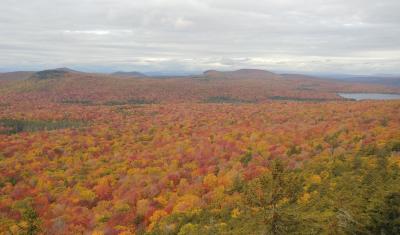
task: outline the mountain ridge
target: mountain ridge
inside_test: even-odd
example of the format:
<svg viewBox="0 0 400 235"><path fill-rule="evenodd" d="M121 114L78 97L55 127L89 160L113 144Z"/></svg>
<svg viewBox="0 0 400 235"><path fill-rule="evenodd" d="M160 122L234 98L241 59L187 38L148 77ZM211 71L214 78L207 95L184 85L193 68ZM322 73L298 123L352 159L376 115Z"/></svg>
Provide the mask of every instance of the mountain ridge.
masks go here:
<svg viewBox="0 0 400 235"><path fill-rule="evenodd" d="M235 78L233 79L242 78L253 78L251 79L258 78L278 78L281 76L277 74L266 70L256 69L238 69L240 70L228 71L208 70L203 73L203 77L204 76L208 78Z"/></svg>
<svg viewBox="0 0 400 235"><path fill-rule="evenodd" d="M135 71L119 71L115 72L110 74L110 75L122 77L147 77L147 75L143 73Z"/></svg>

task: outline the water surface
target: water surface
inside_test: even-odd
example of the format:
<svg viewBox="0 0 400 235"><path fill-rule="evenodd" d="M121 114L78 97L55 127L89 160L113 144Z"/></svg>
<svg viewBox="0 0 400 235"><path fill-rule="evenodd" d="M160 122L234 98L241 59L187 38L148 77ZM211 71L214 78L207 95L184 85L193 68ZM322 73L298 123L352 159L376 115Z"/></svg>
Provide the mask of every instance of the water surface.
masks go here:
<svg viewBox="0 0 400 235"><path fill-rule="evenodd" d="M344 98L349 99L354 99L358 101L361 100L395 100L400 99L400 94L394 94L376 93L338 93L338 95Z"/></svg>

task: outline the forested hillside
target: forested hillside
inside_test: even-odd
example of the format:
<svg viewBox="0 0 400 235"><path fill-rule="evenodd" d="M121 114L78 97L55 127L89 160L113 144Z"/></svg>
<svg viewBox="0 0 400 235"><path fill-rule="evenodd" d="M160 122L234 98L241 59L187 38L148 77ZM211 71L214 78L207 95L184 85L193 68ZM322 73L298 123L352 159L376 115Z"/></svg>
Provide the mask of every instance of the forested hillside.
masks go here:
<svg viewBox="0 0 400 235"><path fill-rule="evenodd" d="M285 78L261 79L221 78L127 79L89 75L75 75L67 73L56 78L40 80L34 77L27 80L6 82L0 88L0 216L0 234L258 234L400 234L400 101L359 101L344 100L336 95L337 89L367 90L379 87L358 85L345 87L335 83L325 82L317 85L310 80L279 81Z"/></svg>

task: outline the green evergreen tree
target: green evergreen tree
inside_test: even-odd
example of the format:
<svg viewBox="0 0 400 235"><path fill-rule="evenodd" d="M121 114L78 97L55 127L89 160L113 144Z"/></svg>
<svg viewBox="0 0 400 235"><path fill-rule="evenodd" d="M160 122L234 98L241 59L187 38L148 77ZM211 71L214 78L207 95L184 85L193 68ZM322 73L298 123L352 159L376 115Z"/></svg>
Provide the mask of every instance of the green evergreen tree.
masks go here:
<svg viewBox="0 0 400 235"><path fill-rule="evenodd" d="M287 234L296 230L300 224L300 220L297 215L295 208L296 208L296 202L303 185L300 179L293 174L287 171L284 165L281 161L274 161L271 168L271 172L262 176L254 182L250 183L246 191L246 201L249 206L261 209L261 213L266 227L265 234L271 234L275 235L282 234Z"/></svg>
<svg viewBox="0 0 400 235"><path fill-rule="evenodd" d="M400 192L394 192L389 194L385 197L384 202L376 206L372 211L371 219L371 223L368 227L368 230L373 234L393 235L400 234Z"/></svg>

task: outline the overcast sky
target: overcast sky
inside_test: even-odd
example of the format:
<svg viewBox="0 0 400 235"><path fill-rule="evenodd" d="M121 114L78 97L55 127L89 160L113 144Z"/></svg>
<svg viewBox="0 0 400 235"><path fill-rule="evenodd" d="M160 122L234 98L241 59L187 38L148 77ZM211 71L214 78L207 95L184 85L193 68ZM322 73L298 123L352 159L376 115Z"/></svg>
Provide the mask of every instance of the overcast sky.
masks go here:
<svg viewBox="0 0 400 235"><path fill-rule="evenodd" d="M1 0L0 9L0 71L22 69L41 69L67 66L88 71L98 70L107 71L117 70L158 71L201 71L207 69L215 69L226 70L244 68L258 68L279 71L309 71L364 74L381 73L400 73L400 0Z"/></svg>

